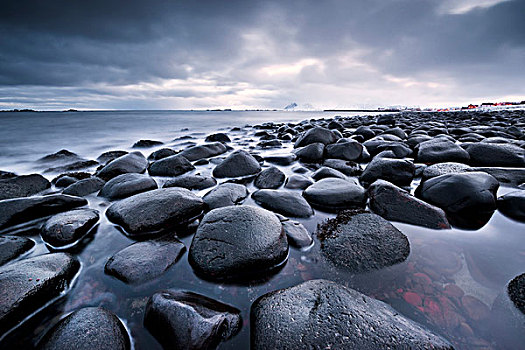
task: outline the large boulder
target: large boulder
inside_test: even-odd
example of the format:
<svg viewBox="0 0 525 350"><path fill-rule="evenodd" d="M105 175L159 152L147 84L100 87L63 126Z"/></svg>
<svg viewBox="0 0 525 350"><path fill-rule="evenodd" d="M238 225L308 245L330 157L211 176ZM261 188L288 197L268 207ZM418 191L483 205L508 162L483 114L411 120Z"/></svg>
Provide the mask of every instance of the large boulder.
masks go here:
<svg viewBox="0 0 525 350"><path fill-rule="evenodd" d="M452 345L443 338L433 333L417 323L403 316L387 304L331 281L323 280L311 280L295 286L267 293L256 300L251 307L251 348L255 350L264 349L365 349L418 349L453 350Z"/></svg>
<svg viewBox="0 0 525 350"><path fill-rule="evenodd" d="M467 146L465 150L469 153L471 160L471 164L475 166L502 167L525 167L525 149L515 145L510 144L482 143L474 143Z"/></svg>
<svg viewBox="0 0 525 350"><path fill-rule="evenodd" d="M280 187L284 183L286 176L281 170L274 166L272 166L260 172L255 179L254 184L257 188L264 189L276 189Z"/></svg>
<svg viewBox="0 0 525 350"><path fill-rule="evenodd" d="M348 176L359 176L363 171L360 165L356 162L339 159L326 159L322 162L324 166L329 167L338 171Z"/></svg>
<svg viewBox="0 0 525 350"><path fill-rule="evenodd" d="M199 294L191 292L166 290L154 294L149 300L146 306L144 321L145 326L159 342L167 349L171 348L180 349L214 349L222 342L236 335L242 326L242 322L239 310L233 307Z"/></svg>
<svg viewBox="0 0 525 350"><path fill-rule="evenodd" d="M348 139L340 139L337 143L333 144L327 145L325 149L327 158L342 159L351 161L358 160L361 156L363 149L363 145L358 142L354 140Z"/></svg>
<svg viewBox="0 0 525 350"><path fill-rule="evenodd" d="M310 246L313 242L312 236L304 226L300 223L296 221L288 220L290 219L285 218L285 221L281 220L282 225L285 232L287 236L289 244L297 248L304 248Z"/></svg>
<svg viewBox="0 0 525 350"><path fill-rule="evenodd" d="M217 133L209 135L205 138L206 143L207 142L221 142L226 143L231 142L231 141L228 135L224 133Z"/></svg>
<svg viewBox="0 0 525 350"><path fill-rule="evenodd" d="M300 218L308 217L313 215L313 210L306 200L300 193L284 190L276 190L265 189L256 191L252 195L252 197L258 204L267 209L283 215L294 217L302 217Z"/></svg>
<svg viewBox="0 0 525 350"><path fill-rule="evenodd" d="M413 163L408 160L384 158L375 158L367 165L360 178L361 182L366 185L370 184L379 179L385 180L393 183L399 186L409 186L415 174L415 167Z"/></svg>
<svg viewBox="0 0 525 350"><path fill-rule="evenodd" d="M470 159L469 153L462 148L457 144L447 139L441 138L438 138L420 143L416 148L417 152L416 159L417 162L430 164L446 162L468 163Z"/></svg>
<svg viewBox="0 0 525 350"><path fill-rule="evenodd" d="M88 204L87 199L66 195L53 195L34 197L10 199L0 201L0 230L10 226L12 226L65 211Z"/></svg>
<svg viewBox="0 0 525 350"><path fill-rule="evenodd" d="M131 236L152 234L176 228L178 226L182 226L192 221L202 213L204 205L202 199L186 189L180 188L164 188L141 193L124 199L111 205L106 212L107 217L113 222L121 226Z"/></svg>
<svg viewBox="0 0 525 350"><path fill-rule="evenodd" d="M41 234L42 240L55 248L60 248L69 246L83 238L93 227L99 221L99 214L97 210L89 209L79 209L57 214L48 219L42 227Z"/></svg>
<svg viewBox="0 0 525 350"><path fill-rule="evenodd" d="M163 186L164 188L169 187L180 187L185 188L191 190L201 190L215 186L217 182L213 177L196 174L186 174L174 178L167 181Z"/></svg>
<svg viewBox="0 0 525 350"><path fill-rule="evenodd" d="M218 178L233 177L239 177L257 174L261 169L259 162L250 154L243 150L239 150L232 153L223 161L214 168L213 172L213 176Z"/></svg>
<svg viewBox="0 0 525 350"><path fill-rule="evenodd" d="M143 173L147 170L148 162L144 156L139 152L133 152L128 154L121 156L111 161L101 169L97 173L96 175L106 181L108 181L113 178L119 175L127 173Z"/></svg>
<svg viewBox="0 0 525 350"><path fill-rule="evenodd" d="M98 195L99 196L104 197L110 200L122 199L136 194L156 189L159 187L153 178L145 174L129 173L117 176L110 180L103 186Z"/></svg>
<svg viewBox="0 0 525 350"><path fill-rule="evenodd" d="M310 163L317 163L323 161L324 154L325 144L320 142L315 142L296 150L294 152L298 159L305 162Z"/></svg>
<svg viewBox="0 0 525 350"><path fill-rule="evenodd" d="M229 183L220 184L220 185L213 189L204 196L203 200L207 208L211 210L216 208L235 205L239 204L247 197L249 193L247 187L241 184Z"/></svg>
<svg viewBox="0 0 525 350"><path fill-rule="evenodd" d="M396 186L389 182L382 180L376 180L368 189L369 205L371 210L375 213L388 220L397 221L430 228L435 229L449 229L450 225L443 210L427 203L413 196L407 191Z"/></svg>
<svg viewBox="0 0 525 350"><path fill-rule="evenodd" d="M51 187L50 182L42 176L38 174L31 174L33 175L17 176L2 178L0 178L0 200L23 197L34 195Z"/></svg>
<svg viewBox="0 0 525 350"><path fill-rule="evenodd" d="M308 187L313 184L313 181L307 177L303 175L295 174L291 174L286 180L284 187L290 189L304 189Z"/></svg>
<svg viewBox="0 0 525 350"><path fill-rule="evenodd" d="M195 167L184 156L178 155L174 155L162 159L155 162L151 164L148 170L149 174L153 176L178 176L195 169Z"/></svg>
<svg viewBox="0 0 525 350"><path fill-rule="evenodd" d="M219 142L207 143L209 144L199 145L193 146L186 149L179 153L190 161L194 161L205 158L213 157L224 153L227 151L227 147L223 143Z"/></svg>
<svg viewBox="0 0 525 350"><path fill-rule="evenodd" d="M105 185L105 181L98 177L94 176L92 177L80 180L70 185L64 189L62 193L64 194L81 197L88 195L92 193L97 192Z"/></svg>
<svg viewBox="0 0 525 350"><path fill-rule="evenodd" d="M189 252L189 260L196 272L208 278L219 279L253 278L253 274L259 274L275 267L286 260L288 252L288 243L280 221L273 213L264 209L250 206L231 206L212 210L204 216L194 236Z"/></svg>
<svg viewBox="0 0 525 350"><path fill-rule="evenodd" d="M498 210L507 216L516 220L520 221L525 222L525 190L516 190L508 193L498 198L497 202Z"/></svg>
<svg viewBox="0 0 525 350"><path fill-rule="evenodd" d="M451 162L446 162L442 163L439 163L431 165L427 167L423 170L422 175L423 180L424 180L442 175L448 174L459 173L467 171L470 167L467 165L461 163Z"/></svg>
<svg viewBox="0 0 525 350"><path fill-rule="evenodd" d="M125 283L136 284L146 282L159 276L176 263L186 250L184 244L174 237L168 235L162 238L135 243L119 251L109 258L105 266L105 273L114 276Z"/></svg>
<svg viewBox="0 0 525 350"><path fill-rule="evenodd" d="M525 168L496 167L472 167L465 170L466 171L485 172L493 176L503 185L517 187L525 182Z"/></svg>
<svg viewBox="0 0 525 350"><path fill-rule="evenodd" d="M325 178L315 183L304 190L303 195L312 206L319 209L332 212L343 209L363 207L366 202L366 190L354 179L345 180L337 178Z"/></svg>
<svg viewBox="0 0 525 350"><path fill-rule="evenodd" d="M16 258L25 253L35 246L35 242L30 239L25 237L11 236L2 235L0 238L0 266Z"/></svg>
<svg viewBox="0 0 525 350"><path fill-rule="evenodd" d="M42 255L22 260L0 267L0 334L4 333L53 299L61 295L77 273L80 268L80 262L68 254L62 253Z"/></svg>
<svg viewBox="0 0 525 350"><path fill-rule="evenodd" d="M334 131L321 127L315 127L310 129L299 136L299 137L295 143L294 148L304 147L310 144L319 142L325 145L331 144L336 142L340 137Z"/></svg>
<svg viewBox="0 0 525 350"><path fill-rule="evenodd" d="M98 307L87 307L76 311L59 321L44 337L40 342L38 348L44 350L67 350L71 349L86 350L127 350L131 348L129 336L125 327L118 317L108 310Z"/></svg>
<svg viewBox="0 0 525 350"><path fill-rule="evenodd" d="M318 228L317 235L321 242L321 251L326 258L337 267L352 273L361 273L393 265L404 261L410 253L410 246L407 237L390 223L376 214L359 211L344 211L339 213L337 217L326 222Z"/></svg>

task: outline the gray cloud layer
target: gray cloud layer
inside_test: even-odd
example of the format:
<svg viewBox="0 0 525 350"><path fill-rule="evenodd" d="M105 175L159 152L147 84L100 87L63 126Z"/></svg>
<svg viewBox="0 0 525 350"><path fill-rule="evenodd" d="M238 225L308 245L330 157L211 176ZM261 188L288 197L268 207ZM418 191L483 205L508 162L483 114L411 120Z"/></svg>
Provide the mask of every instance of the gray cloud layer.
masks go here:
<svg viewBox="0 0 525 350"><path fill-rule="evenodd" d="M525 96L525 0L444 1L432 0L306 1L124 1L19 1L3 4L0 13L0 108L30 107L39 108L144 108L281 107L292 101L323 107L342 107L397 104L421 105L454 104L481 98L517 98Z"/></svg>

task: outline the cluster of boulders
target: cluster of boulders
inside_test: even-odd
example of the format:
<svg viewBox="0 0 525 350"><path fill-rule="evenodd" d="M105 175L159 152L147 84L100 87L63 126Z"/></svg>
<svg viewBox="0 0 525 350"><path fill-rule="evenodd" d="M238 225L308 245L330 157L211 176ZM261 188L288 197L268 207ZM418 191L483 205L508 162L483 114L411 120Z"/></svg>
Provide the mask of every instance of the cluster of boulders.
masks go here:
<svg viewBox="0 0 525 350"><path fill-rule="evenodd" d="M188 260L198 276L211 281L251 281L279 270L287 261L290 246L301 249L311 247L314 237L298 220L314 216L317 211L339 214L321 225L316 232L323 257L337 268L356 274L381 269L404 261L411 251L408 238L388 221L396 221L433 229L447 229L453 226L471 229L481 228L497 209L512 219L525 222L525 113L516 112L493 113L421 113L312 120L295 123L266 123L252 127L249 136L235 142L224 132L207 136L204 142L177 151L156 140L142 140L133 145L133 149L159 148L146 157L139 151L109 151L90 161L64 149L41 159L47 173L62 173L50 181L38 174L20 176L4 171L0 172L0 328L2 334L64 292L80 269L79 259L67 252L94 231L103 214L129 237L140 240L106 258L105 273L127 284L141 284L159 277L180 259L187 247L176 237L192 227L196 230L188 250ZM444 339L394 311L390 306L333 282L318 280L263 295L252 305L251 338L253 348L381 348L448 349L453 347ZM242 326L239 309L189 291L164 290L152 295L146 307L144 325L163 344L184 344L184 348L212 348L235 335ZM130 349L130 338L120 319L108 309L84 307L59 321L40 341L41 348L87 348ZM24 258L36 243L15 233L30 229L35 230L52 253ZM525 302L522 278L509 284L510 297L522 314ZM109 203L106 212L87 207L90 196L98 196ZM515 190L497 198L499 186L513 186ZM78 171L97 167L94 172ZM250 198L254 205L243 205Z"/></svg>

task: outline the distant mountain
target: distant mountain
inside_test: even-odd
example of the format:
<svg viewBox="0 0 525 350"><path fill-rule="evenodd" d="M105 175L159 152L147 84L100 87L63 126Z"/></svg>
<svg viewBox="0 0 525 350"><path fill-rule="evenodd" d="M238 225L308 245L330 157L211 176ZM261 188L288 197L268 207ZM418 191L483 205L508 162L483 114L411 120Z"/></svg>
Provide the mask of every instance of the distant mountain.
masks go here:
<svg viewBox="0 0 525 350"><path fill-rule="evenodd" d="M285 112L286 111L313 111L320 110L315 108L315 107L308 103L302 104L300 105L294 102L284 107Z"/></svg>
<svg viewBox="0 0 525 350"><path fill-rule="evenodd" d="M284 110L294 110L298 105L298 104L294 102L290 104L285 107L284 106Z"/></svg>

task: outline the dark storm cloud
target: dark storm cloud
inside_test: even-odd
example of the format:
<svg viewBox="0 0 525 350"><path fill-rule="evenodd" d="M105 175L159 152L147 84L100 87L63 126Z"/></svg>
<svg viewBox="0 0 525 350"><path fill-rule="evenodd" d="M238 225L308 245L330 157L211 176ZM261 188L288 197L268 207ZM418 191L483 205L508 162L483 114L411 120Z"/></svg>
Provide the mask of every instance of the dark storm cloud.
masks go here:
<svg viewBox="0 0 525 350"><path fill-rule="evenodd" d="M324 97L327 103L339 105L374 101L378 103L409 102L433 103L440 99L445 103L464 91L461 97L518 95L524 93L525 31L525 1L471 0L444 1L432 0L306 1L98 1L19 1L3 2L0 14L0 107L21 104L39 106L47 102L57 105L81 104L88 109L91 102L111 109L137 106L186 108L224 103L276 107L297 97L309 102Z"/></svg>

